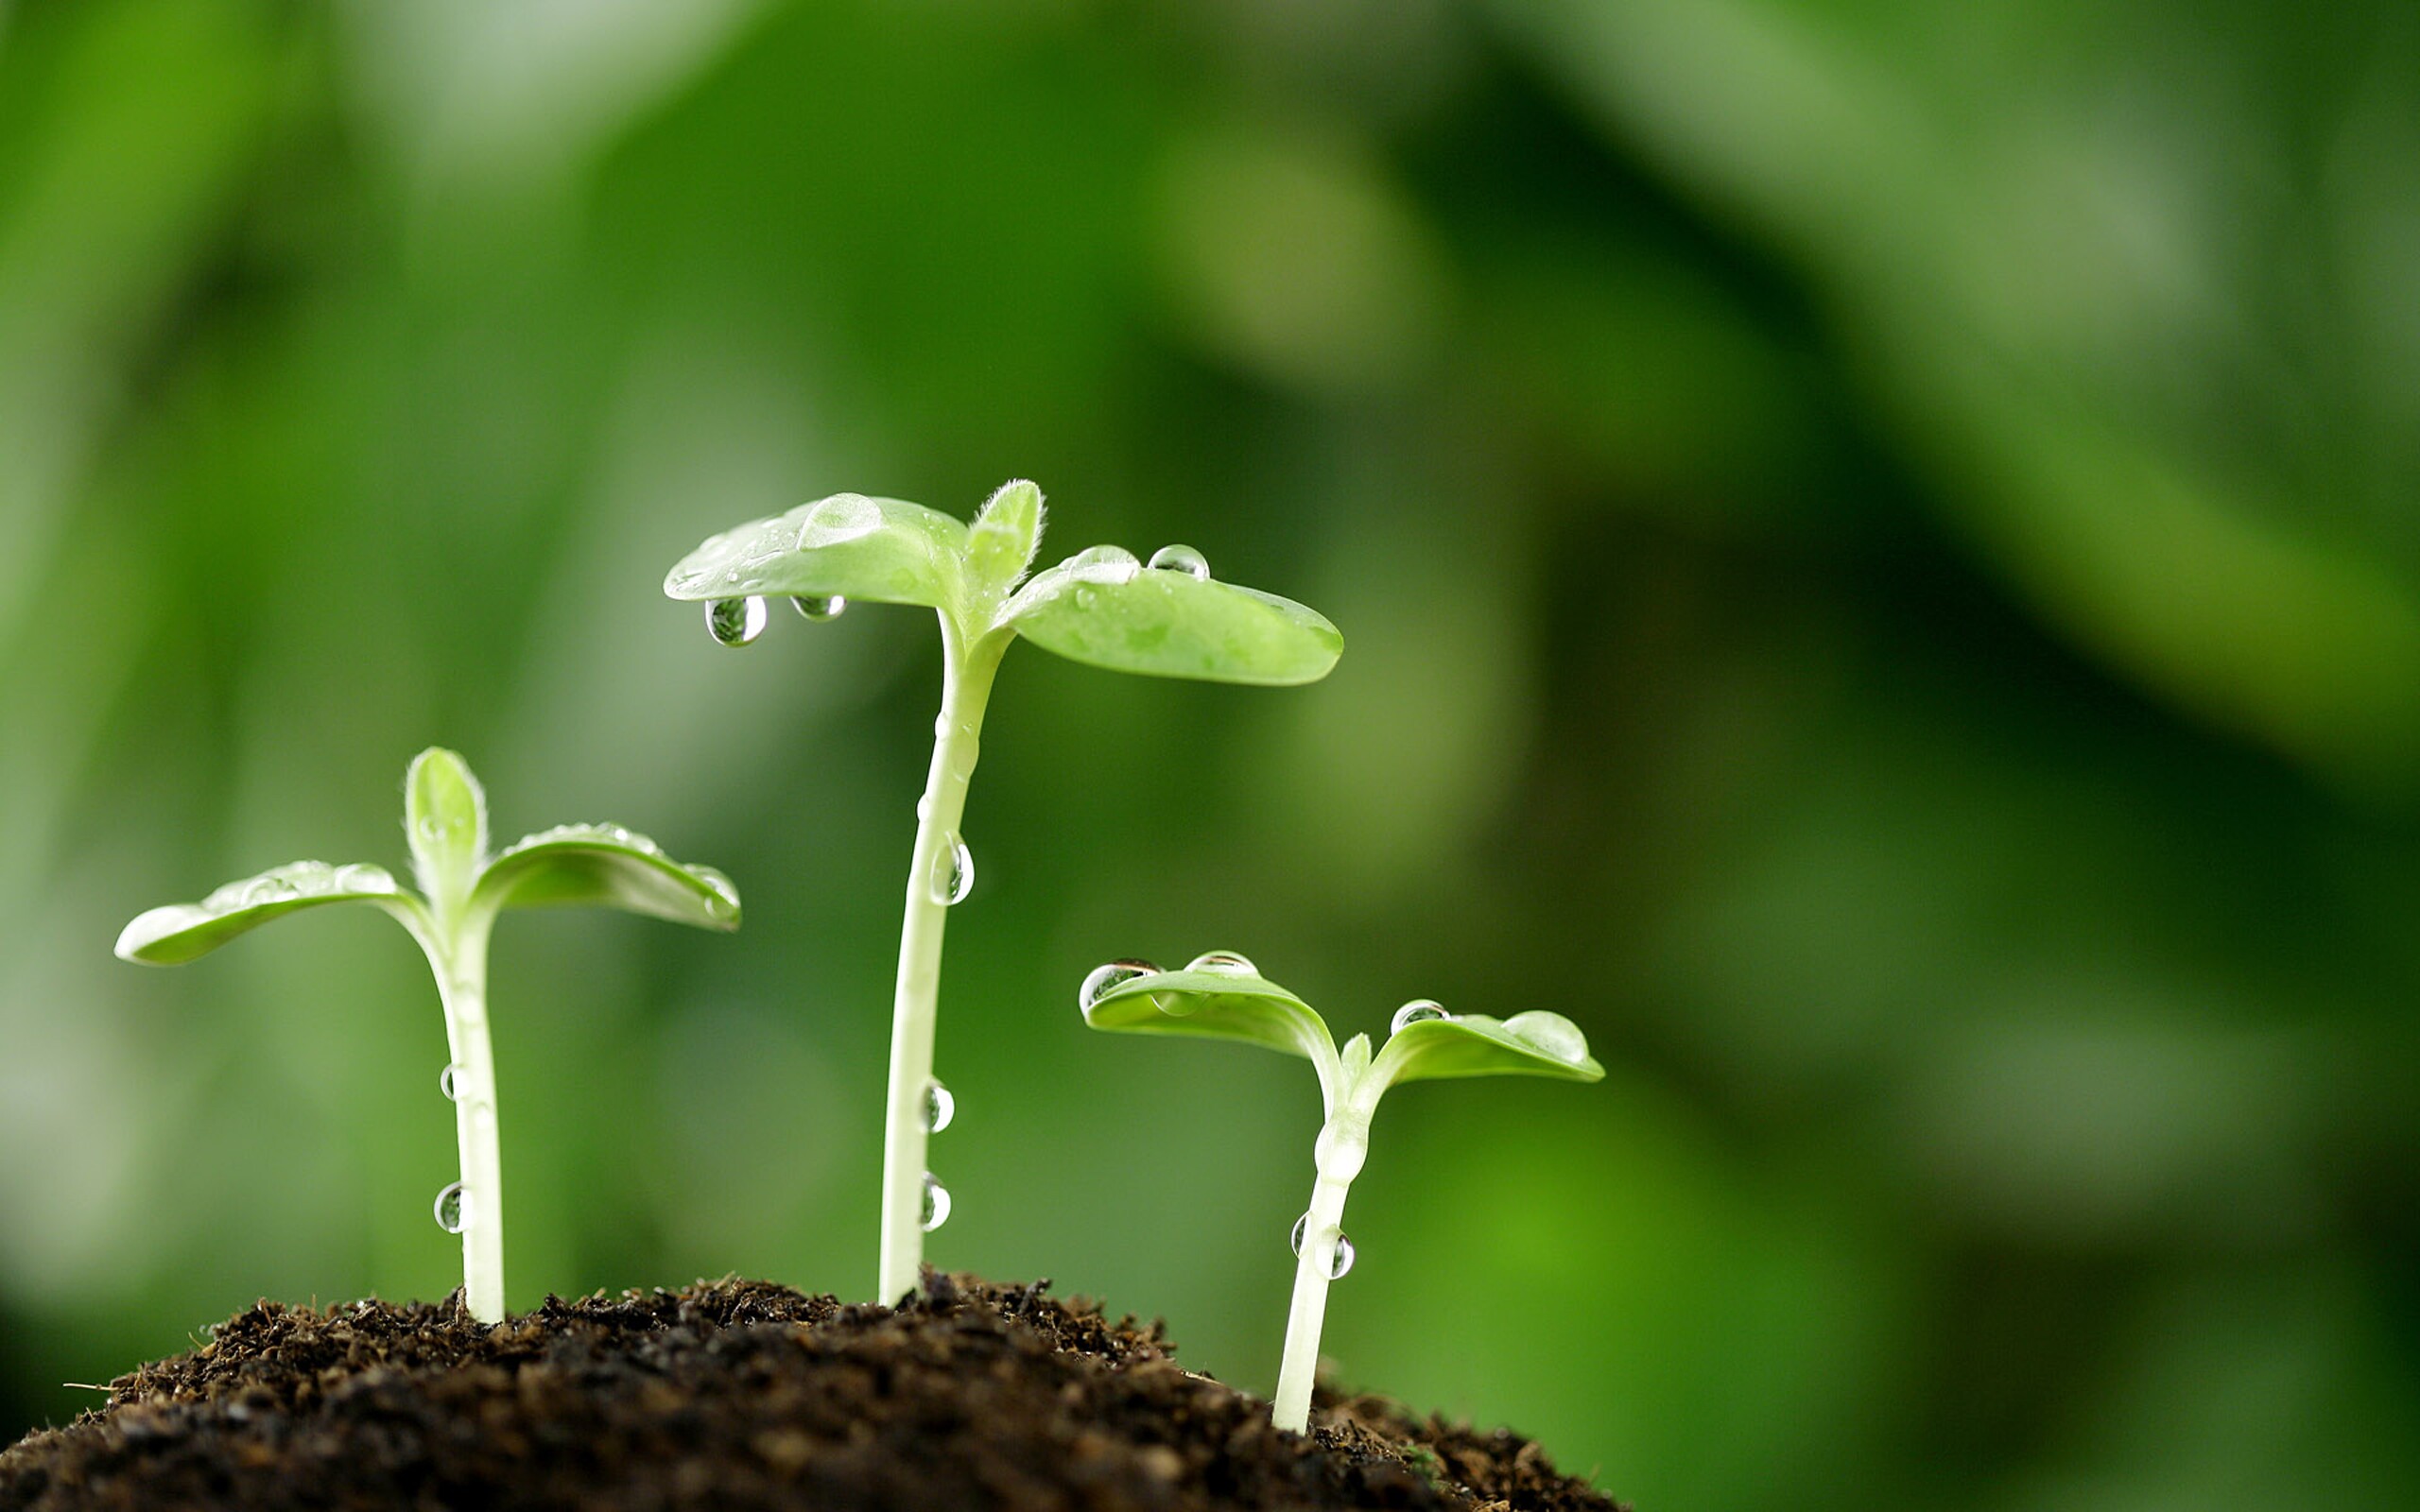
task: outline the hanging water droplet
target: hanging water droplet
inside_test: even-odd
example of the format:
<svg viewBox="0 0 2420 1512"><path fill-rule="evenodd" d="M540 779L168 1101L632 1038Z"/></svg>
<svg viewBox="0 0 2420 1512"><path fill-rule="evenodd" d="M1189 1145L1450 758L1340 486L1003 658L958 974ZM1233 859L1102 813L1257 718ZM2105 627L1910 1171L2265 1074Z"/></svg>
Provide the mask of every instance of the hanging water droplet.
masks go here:
<svg viewBox="0 0 2420 1512"><path fill-rule="evenodd" d="M1170 544L1162 547L1152 555L1146 565L1151 569L1184 572L1198 580L1207 580L1210 576L1209 565L1202 554L1191 546L1180 544Z"/></svg>
<svg viewBox="0 0 2420 1512"><path fill-rule="evenodd" d="M928 1133L938 1133L947 1128L955 1118L955 1097L942 1082L935 1080L928 1084L925 1095L923 1117L924 1129Z"/></svg>
<svg viewBox="0 0 2420 1512"><path fill-rule="evenodd" d="M470 1203L462 1183L457 1180L449 1184L439 1193L432 1208L438 1225L448 1234L460 1234L470 1222Z"/></svg>
<svg viewBox="0 0 2420 1512"><path fill-rule="evenodd" d="M792 605L800 615L811 622L823 623L838 618L847 609L848 600L839 594L823 597L806 595L792 596Z"/></svg>
<svg viewBox="0 0 2420 1512"><path fill-rule="evenodd" d="M1127 958L1113 961L1097 968L1084 978L1079 992L1079 1008L1088 1011L1110 990L1125 982L1159 972L1159 968L1148 960Z"/></svg>
<svg viewBox="0 0 2420 1512"><path fill-rule="evenodd" d="M1253 963L1240 954L1227 951L1212 951L1195 958L1185 969L1191 971L1237 976L1255 976L1259 974Z"/></svg>
<svg viewBox="0 0 2420 1512"><path fill-rule="evenodd" d="M934 902L945 906L953 905L962 901L971 889L974 878L974 865L971 853L963 840L954 833L944 835L945 849L936 855L930 881L930 895Z"/></svg>
<svg viewBox="0 0 2420 1512"><path fill-rule="evenodd" d="M450 1102L458 1101L461 1093L460 1079L461 1072L458 1065L450 1063L441 1069L439 1083L441 1094Z"/></svg>
<svg viewBox="0 0 2420 1512"><path fill-rule="evenodd" d="M1352 1268L1355 1259L1355 1251L1351 1240L1340 1230L1337 1236L1336 1246L1329 1262L1329 1280L1340 1279ZM1294 1253L1299 1257L1302 1252L1311 1216L1306 1211L1297 1221L1292 1229L1289 1243Z"/></svg>
<svg viewBox="0 0 2420 1512"><path fill-rule="evenodd" d="M766 627L769 616L765 599L753 595L743 598L724 598L707 601L704 612L710 634L719 644L728 647L744 646L759 637Z"/></svg>
<svg viewBox="0 0 2420 1512"><path fill-rule="evenodd" d="M923 1177L924 1194L921 1225L925 1231L929 1232L937 1229L946 1223L951 1211L952 1200L947 1189L928 1170Z"/></svg>
<svg viewBox="0 0 2420 1512"><path fill-rule="evenodd" d="M1390 1033L1399 1033L1411 1023L1451 1018L1449 1013L1437 1001L1423 999L1408 1002L1396 1010L1391 1021Z"/></svg>

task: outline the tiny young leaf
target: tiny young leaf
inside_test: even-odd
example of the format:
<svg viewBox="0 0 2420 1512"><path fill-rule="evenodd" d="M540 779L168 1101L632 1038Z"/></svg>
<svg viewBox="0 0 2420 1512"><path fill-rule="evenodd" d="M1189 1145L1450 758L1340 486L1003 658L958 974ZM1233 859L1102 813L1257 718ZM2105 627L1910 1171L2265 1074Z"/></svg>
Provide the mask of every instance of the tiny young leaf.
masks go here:
<svg viewBox="0 0 2420 1512"><path fill-rule="evenodd" d="M1069 660L1129 673L1243 684L1295 685L1325 677L1341 652L1342 636L1329 621L1305 606L1280 596L1169 568L1133 568L1132 556L1118 551L1115 557L1082 555L1034 577L1003 610L1001 619L1028 640Z"/></svg>
<svg viewBox="0 0 2420 1512"><path fill-rule="evenodd" d="M678 601L719 600L772 595L847 599L947 608L959 602L967 526L949 515L904 501L841 492L712 537L675 565L665 580L665 593Z"/></svg>
<svg viewBox="0 0 2420 1512"><path fill-rule="evenodd" d="M419 906L383 868L358 863L337 867L307 861L289 864L220 886L199 903L166 905L147 911L130 921L121 933L113 953L129 961L153 965L176 965L198 958L232 939L284 915L326 904L365 902L393 910Z"/></svg>
<svg viewBox="0 0 2420 1512"><path fill-rule="evenodd" d="M1042 493L1036 485L1023 479L1005 484L981 507L969 531L965 552L966 576L970 586L1005 596L1028 570L1040 544L1045 511Z"/></svg>
<svg viewBox="0 0 2420 1512"><path fill-rule="evenodd" d="M488 848L488 827L483 787L458 753L433 747L413 759L406 777L406 828L416 876L428 899L441 908L465 895Z"/></svg>
<svg viewBox="0 0 2420 1512"><path fill-rule="evenodd" d="M601 904L698 927L728 931L739 927L741 905L730 881L714 868L676 863L650 840L615 826L561 826L527 837L508 848L481 873L473 895L473 907Z"/></svg>

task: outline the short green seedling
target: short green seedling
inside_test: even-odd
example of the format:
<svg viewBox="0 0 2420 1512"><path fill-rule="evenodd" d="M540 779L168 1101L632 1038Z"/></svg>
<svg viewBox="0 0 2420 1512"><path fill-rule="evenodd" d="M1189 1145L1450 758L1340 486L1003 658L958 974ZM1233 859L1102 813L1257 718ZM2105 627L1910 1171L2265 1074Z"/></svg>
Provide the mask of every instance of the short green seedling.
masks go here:
<svg viewBox="0 0 2420 1512"><path fill-rule="evenodd" d="M456 1107L460 1178L439 1194L438 1222L464 1241L464 1303L474 1318L493 1324L504 1317L500 1170L495 1086L486 1008L487 946L494 918L508 905L601 904L706 928L735 930L741 917L737 893L719 871L673 862L651 841L618 826L563 826L532 834L491 856L484 791L459 756L435 747L415 758L406 779L406 827L419 895L405 889L380 866L297 862L219 887L199 903L157 907L132 919L117 940L116 954L132 962L180 965L282 915L330 903L369 902L401 921L424 952L438 985L451 1055L440 1086Z"/></svg>
<svg viewBox="0 0 2420 1512"><path fill-rule="evenodd" d="M1366 1160L1370 1121L1384 1091L1399 1081L1498 1074L1531 1074L1591 1082L1604 1075L1577 1026L1559 1014L1534 1009L1505 1020L1449 1013L1433 1001L1418 1000L1396 1010L1388 1041L1374 1056L1368 1036L1357 1034L1339 1052L1322 1017L1291 993L1261 977L1252 962L1233 953L1214 951L1177 971L1162 971L1146 961L1117 961L1095 970L1080 988L1079 1003L1087 1023L1098 1029L1242 1040L1310 1059L1321 1082L1326 1116L1315 1147L1316 1179L1309 1208L1296 1225L1291 1239L1299 1260L1272 1417L1276 1426L1298 1433L1305 1429L1328 1285L1352 1268L1355 1251L1340 1227L1347 1191Z"/></svg>
<svg viewBox="0 0 2420 1512"><path fill-rule="evenodd" d="M1213 579L1202 555L1187 546L1165 546L1146 563L1117 546L1095 546L1028 577L1043 532L1044 498L1033 483L1013 480L992 494L972 524L912 503L843 492L710 538L670 571L664 588L673 599L703 602L710 634L726 646L750 644L766 628L769 598L787 598L808 621L828 621L855 599L930 607L938 612L944 655L942 705L909 871L896 984L887 1104L878 1299L893 1303L917 1284L925 1234L947 1217L948 1194L926 1168L927 1137L948 1121L953 1100L931 1074L945 910L968 895L974 864L959 829L987 700L1002 656L1019 635L1068 659L1124 672L1238 683L1294 685L1322 678L1340 656L1341 638L1331 623L1300 603Z"/></svg>

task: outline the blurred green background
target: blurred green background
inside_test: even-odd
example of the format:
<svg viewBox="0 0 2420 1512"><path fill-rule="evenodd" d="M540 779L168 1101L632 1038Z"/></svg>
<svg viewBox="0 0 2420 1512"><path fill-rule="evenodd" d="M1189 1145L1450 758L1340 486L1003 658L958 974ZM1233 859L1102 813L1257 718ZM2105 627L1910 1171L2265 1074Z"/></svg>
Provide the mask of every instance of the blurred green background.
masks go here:
<svg viewBox="0 0 2420 1512"><path fill-rule="evenodd" d="M1318 1110L1310 1075L1277 1057L1085 1033L1073 988L1103 958L1241 948L1351 1033L1421 994L1478 1012L1566 1011L1612 1070L1603 1088L1440 1084L1390 1100L1349 1219L1362 1261L1334 1297L1326 1347L1349 1381L1525 1432L1641 1508L2379 1509L2420 1483L2420 24L2407 5L1887 0L1226 0L1226 4L19 0L0 26L0 1435L69 1416L101 1382L258 1297L438 1297L459 1276L428 1202L453 1171L440 1015L412 945L374 914L317 914L174 973L111 959L128 916L298 855L400 865L399 776L423 745L455 746L487 777L502 838L565 819L615 818L738 879L750 924L728 939L607 914L516 915L498 935L495 981L513 1300L743 1271L857 1297L871 1285L889 971L939 664L929 615L873 608L725 653L659 579L704 534L843 488L968 510L1013 474L1051 493L1051 551L1188 541L1224 576L1319 606L1349 638L1331 680L1283 694L1118 678L1020 650L1004 673L968 817L980 880L952 921L939 1063L960 1106L933 1160L958 1199L934 1258L1166 1316L1192 1366L1269 1388Z"/></svg>

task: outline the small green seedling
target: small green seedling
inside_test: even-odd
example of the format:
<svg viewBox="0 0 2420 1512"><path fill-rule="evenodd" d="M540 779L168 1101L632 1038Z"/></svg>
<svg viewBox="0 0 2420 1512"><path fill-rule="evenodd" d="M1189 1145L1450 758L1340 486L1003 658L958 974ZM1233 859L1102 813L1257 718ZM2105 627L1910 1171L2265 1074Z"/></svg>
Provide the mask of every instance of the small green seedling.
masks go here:
<svg viewBox="0 0 2420 1512"><path fill-rule="evenodd" d="M275 918L323 904L358 902L378 907L400 921L421 946L436 977L452 1057L441 1075L441 1090L456 1106L460 1177L438 1194L437 1221L463 1240L465 1307L481 1323L503 1319L502 1214L495 1086L486 1008L487 944L496 914L508 906L596 903L715 930L735 930L741 918L737 893L722 873L672 861L651 841L618 826L562 826L534 833L491 856L484 791L459 755L433 747L413 760L406 780L406 827L419 895L405 889L378 865L296 862L219 887L199 903L157 907L132 919L116 942L116 954L127 960L162 966L187 962Z"/></svg>
<svg viewBox="0 0 2420 1512"><path fill-rule="evenodd" d="M1095 970L1080 988L1079 1003L1087 1023L1098 1029L1242 1040L1307 1058L1319 1075L1326 1115L1314 1150L1317 1176L1309 1208L1295 1226L1292 1240L1298 1261L1273 1414L1275 1426L1298 1433L1305 1429L1328 1284L1351 1269L1355 1253L1340 1226L1347 1192L1366 1159L1370 1121L1384 1091L1400 1081L1499 1074L1530 1074L1593 1082L1604 1075L1578 1027L1559 1014L1534 1009L1505 1020L1449 1013L1431 1000L1409 1002L1394 1014L1388 1041L1374 1057L1369 1037L1357 1034L1339 1052L1322 1017L1293 994L1261 977L1252 962L1234 953L1214 951L1177 971L1162 971L1146 961L1117 961Z"/></svg>
<svg viewBox="0 0 2420 1512"><path fill-rule="evenodd" d="M1342 637L1326 619L1296 602L1213 579L1201 552L1167 545L1144 563L1118 546L1095 546L1028 577L1043 532L1044 498L1033 483L1013 480L992 494L972 524L912 503L843 492L712 537L672 569L664 587L672 599L703 602L709 632L723 645L746 645L766 628L769 598L787 597L808 621L828 621L855 599L928 607L938 610L945 662L942 703L908 878L897 976L887 1102L878 1300L895 1302L917 1284L925 1234L946 1218L949 1197L926 1167L927 1137L948 1122L953 1100L931 1074L945 911L969 892L974 862L959 830L987 701L1001 657L1018 636L1077 662L1141 675L1286 686L1322 678L1340 656Z"/></svg>

